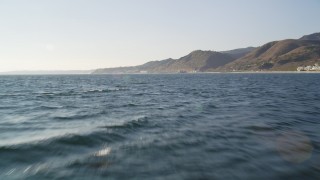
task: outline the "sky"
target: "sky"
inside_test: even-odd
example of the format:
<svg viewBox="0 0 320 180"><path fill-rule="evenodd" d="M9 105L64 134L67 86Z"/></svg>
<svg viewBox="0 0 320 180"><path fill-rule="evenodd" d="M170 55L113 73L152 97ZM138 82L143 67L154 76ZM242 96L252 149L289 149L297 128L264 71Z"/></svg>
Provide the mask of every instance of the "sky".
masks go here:
<svg viewBox="0 0 320 180"><path fill-rule="evenodd" d="M137 65L153 60L160 60L170 58L179 58L195 50L209 50L220 51L251 46L260 46L270 41L292 38L298 38L304 35L320 31L320 0L196 0L27 0L0 0L0 72L22 70L80 70Z"/></svg>

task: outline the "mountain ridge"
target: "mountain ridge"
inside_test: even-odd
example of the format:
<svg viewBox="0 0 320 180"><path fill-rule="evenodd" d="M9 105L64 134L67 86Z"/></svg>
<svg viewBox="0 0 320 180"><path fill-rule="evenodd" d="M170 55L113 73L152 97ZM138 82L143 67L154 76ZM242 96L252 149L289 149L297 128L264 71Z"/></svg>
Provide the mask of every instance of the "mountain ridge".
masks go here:
<svg viewBox="0 0 320 180"><path fill-rule="evenodd" d="M163 73L186 72L205 72L211 69L217 68L231 62L236 59L231 56L227 54L214 51L195 50L185 56L181 57L178 59L173 59L171 58L163 60L157 61L150 61L144 64L136 66L123 67L115 68L109 68L99 69L94 72L94 74L107 73L141 73L145 72L150 73Z"/></svg>
<svg viewBox="0 0 320 180"><path fill-rule="evenodd" d="M306 66L313 65L320 62L320 40L315 39L318 37L312 34L310 35L306 35L299 39L287 39L279 41L273 41L265 44L241 58L238 59L233 62L228 64L223 67L216 69L218 71L295 71L300 66ZM320 34L319 32L314 34Z"/></svg>
<svg viewBox="0 0 320 180"><path fill-rule="evenodd" d="M117 73L167 73L190 72L214 72L245 71L295 71L298 66L303 66L312 65L316 63L320 63L320 33L312 33L314 34L305 35L298 39L288 39L269 42L259 47L252 47L242 48L225 51L211 51L197 50L193 51L188 54L177 59L172 59L172 58L156 61L150 61L142 65L125 67L111 68L104 68L95 70L92 74Z"/></svg>

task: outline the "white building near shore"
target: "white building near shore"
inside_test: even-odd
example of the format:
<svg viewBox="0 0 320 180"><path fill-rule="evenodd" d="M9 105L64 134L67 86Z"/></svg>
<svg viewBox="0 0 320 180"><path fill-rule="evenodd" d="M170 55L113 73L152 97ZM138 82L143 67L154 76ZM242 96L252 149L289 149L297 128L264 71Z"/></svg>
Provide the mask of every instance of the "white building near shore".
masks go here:
<svg viewBox="0 0 320 180"><path fill-rule="evenodd" d="M301 66L297 68L297 71L320 71L320 67L318 63L317 63L313 66Z"/></svg>

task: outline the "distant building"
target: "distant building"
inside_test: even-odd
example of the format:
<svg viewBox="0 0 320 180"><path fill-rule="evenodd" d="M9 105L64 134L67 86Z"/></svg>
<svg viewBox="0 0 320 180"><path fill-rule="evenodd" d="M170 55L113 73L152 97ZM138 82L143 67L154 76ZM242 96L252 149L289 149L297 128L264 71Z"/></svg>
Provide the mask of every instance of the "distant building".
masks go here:
<svg viewBox="0 0 320 180"><path fill-rule="evenodd" d="M297 68L297 71L304 71L304 67L301 66Z"/></svg>

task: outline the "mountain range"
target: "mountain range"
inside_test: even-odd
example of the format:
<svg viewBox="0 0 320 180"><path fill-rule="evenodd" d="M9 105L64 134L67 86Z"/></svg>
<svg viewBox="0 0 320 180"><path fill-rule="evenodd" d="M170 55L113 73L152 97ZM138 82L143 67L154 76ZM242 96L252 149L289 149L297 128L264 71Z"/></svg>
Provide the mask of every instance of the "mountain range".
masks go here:
<svg viewBox="0 0 320 180"><path fill-rule="evenodd" d="M315 34L306 35L298 39L289 39L270 42L258 47L251 47L236 49L228 51L207 51L197 50L190 53L189 54L178 59L168 59L157 61L151 61L141 65L128 67L108 68L98 69L92 72L93 74L116 73L166 73L189 72L218 72L241 71L296 71L297 67L302 66L313 65L316 63L320 63L320 33L313 33Z"/></svg>

